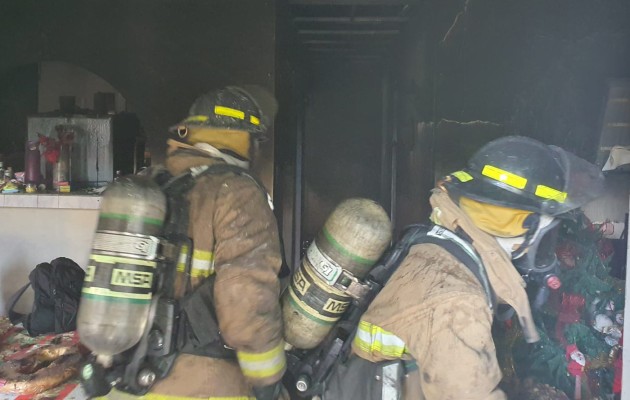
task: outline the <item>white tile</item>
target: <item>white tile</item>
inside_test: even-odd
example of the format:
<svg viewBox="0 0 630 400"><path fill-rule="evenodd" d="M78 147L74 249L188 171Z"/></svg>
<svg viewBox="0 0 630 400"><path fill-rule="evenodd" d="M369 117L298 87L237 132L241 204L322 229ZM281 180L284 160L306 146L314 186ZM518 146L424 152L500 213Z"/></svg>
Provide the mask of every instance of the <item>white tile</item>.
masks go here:
<svg viewBox="0 0 630 400"><path fill-rule="evenodd" d="M37 195L38 198L37 205L38 208L58 208L59 206L59 196L57 195Z"/></svg>
<svg viewBox="0 0 630 400"><path fill-rule="evenodd" d="M101 196L83 196L63 195L59 195L59 208L84 209L99 209Z"/></svg>
<svg viewBox="0 0 630 400"><path fill-rule="evenodd" d="M0 195L0 207L3 207L4 205L4 199L5 195L1 194Z"/></svg>
<svg viewBox="0 0 630 400"><path fill-rule="evenodd" d="M37 195L33 194L5 194L4 207L18 207L37 208Z"/></svg>

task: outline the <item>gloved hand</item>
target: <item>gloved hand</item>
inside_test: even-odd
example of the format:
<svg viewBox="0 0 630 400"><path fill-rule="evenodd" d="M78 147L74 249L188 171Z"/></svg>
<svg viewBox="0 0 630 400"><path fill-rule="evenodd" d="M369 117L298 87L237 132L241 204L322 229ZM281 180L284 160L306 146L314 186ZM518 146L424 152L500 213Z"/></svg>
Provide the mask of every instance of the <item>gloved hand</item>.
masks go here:
<svg viewBox="0 0 630 400"><path fill-rule="evenodd" d="M254 387L253 390L256 400L278 400L282 398L280 396L283 391L283 387L280 381L274 384L261 387Z"/></svg>

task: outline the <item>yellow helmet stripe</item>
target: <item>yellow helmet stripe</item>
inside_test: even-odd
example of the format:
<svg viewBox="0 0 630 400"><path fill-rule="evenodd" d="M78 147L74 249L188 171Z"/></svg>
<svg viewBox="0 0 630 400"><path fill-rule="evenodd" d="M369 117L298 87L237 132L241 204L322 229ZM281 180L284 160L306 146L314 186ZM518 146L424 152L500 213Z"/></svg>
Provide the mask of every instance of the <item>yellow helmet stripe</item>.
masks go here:
<svg viewBox="0 0 630 400"><path fill-rule="evenodd" d="M208 121L209 117L205 115L194 115L187 117L184 122L195 122L202 123Z"/></svg>
<svg viewBox="0 0 630 400"><path fill-rule="evenodd" d="M251 115L250 118L250 122L254 125L260 125L260 119L258 117Z"/></svg>
<svg viewBox="0 0 630 400"><path fill-rule="evenodd" d="M245 113L242 111L235 109L227 107L219 106L215 106L214 109L214 113L217 115L226 116L236 118L243 120L245 119Z"/></svg>
<svg viewBox="0 0 630 400"><path fill-rule="evenodd" d="M450 174L452 175L462 182L464 183L469 181L474 179L473 178L471 175L464 171L457 171Z"/></svg>
<svg viewBox="0 0 630 400"><path fill-rule="evenodd" d="M538 185L536 188L535 194L539 197L547 199L554 200L560 203L564 203L567 197L567 193L547 186L542 185Z"/></svg>
<svg viewBox="0 0 630 400"><path fill-rule="evenodd" d="M524 189L527 183L527 179L523 177L517 175L501 169L490 165L485 165L482 171L482 175L486 176L490 178L501 182L518 189Z"/></svg>

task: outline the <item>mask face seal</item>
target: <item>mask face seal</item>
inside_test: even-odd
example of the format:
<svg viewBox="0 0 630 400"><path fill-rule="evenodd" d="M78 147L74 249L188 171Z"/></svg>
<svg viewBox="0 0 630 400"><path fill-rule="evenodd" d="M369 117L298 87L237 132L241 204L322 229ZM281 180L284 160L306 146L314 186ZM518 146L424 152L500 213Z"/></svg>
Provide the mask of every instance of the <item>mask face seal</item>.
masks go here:
<svg viewBox="0 0 630 400"><path fill-rule="evenodd" d="M537 226L531 235L526 235L526 239L520 247L512 255L514 265L525 278L531 275L545 275L556 272L559 264L555 252L559 231L559 221L549 216L541 215Z"/></svg>

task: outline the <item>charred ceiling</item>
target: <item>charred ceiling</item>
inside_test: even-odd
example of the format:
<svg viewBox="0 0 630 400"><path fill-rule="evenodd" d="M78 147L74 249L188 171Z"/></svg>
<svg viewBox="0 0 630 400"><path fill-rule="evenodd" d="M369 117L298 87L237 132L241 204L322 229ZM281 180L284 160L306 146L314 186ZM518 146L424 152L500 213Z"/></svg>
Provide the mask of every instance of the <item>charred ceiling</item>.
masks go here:
<svg viewBox="0 0 630 400"><path fill-rule="evenodd" d="M411 0L289 0L293 24L302 48L308 55L316 58L331 57L339 57L357 59L380 59L387 55L400 37L409 19L410 10L416 1Z"/></svg>

